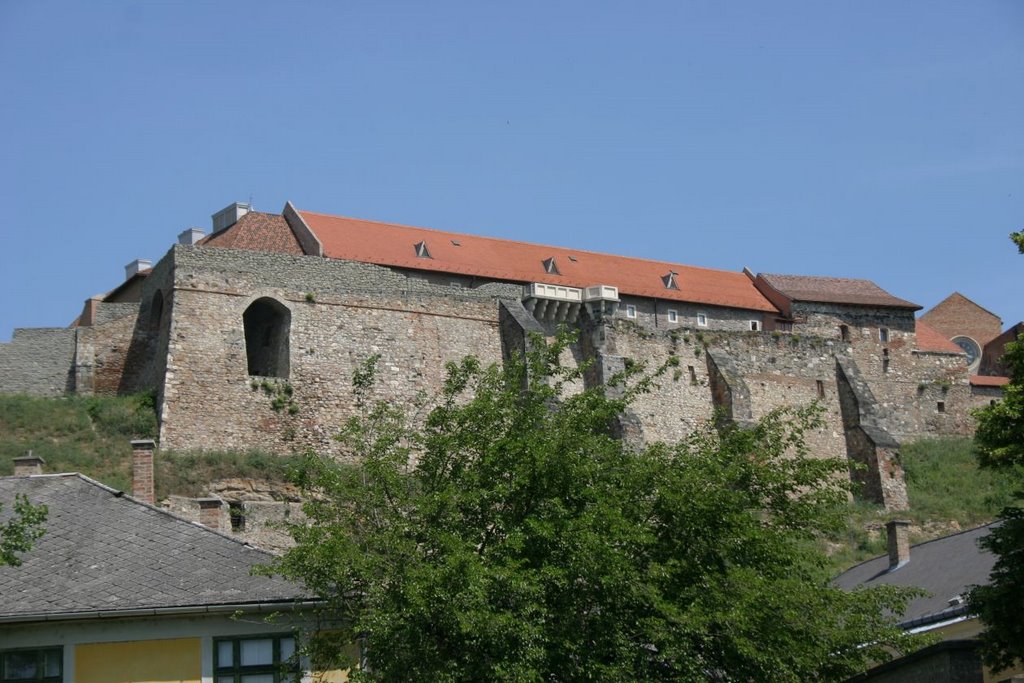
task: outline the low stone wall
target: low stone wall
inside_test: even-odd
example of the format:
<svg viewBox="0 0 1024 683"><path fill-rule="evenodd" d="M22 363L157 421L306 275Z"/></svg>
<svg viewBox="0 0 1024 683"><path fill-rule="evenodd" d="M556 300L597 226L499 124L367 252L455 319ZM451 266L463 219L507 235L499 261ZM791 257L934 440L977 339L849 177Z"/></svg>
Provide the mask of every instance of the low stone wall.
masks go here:
<svg viewBox="0 0 1024 683"><path fill-rule="evenodd" d="M4 393L16 394L20 393L42 396L59 396L74 390L74 379L72 367L75 350L76 328L19 328L14 330L11 342L0 344L0 387Z"/></svg>

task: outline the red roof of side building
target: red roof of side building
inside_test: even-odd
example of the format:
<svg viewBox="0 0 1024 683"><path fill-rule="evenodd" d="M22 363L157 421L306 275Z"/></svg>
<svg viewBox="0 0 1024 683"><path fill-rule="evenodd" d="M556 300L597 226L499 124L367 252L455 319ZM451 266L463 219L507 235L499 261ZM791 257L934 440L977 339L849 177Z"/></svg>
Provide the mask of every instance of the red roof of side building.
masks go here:
<svg viewBox="0 0 1024 683"><path fill-rule="evenodd" d="M931 326L918 319L916 322L916 329L917 349L921 351L945 353L964 353L964 350L945 337Z"/></svg>
<svg viewBox="0 0 1024 683"><path fill-rule="evenodd" d="M1008 385L1010 380L1008 377L975 375L970 375L970 385L977 386L998 387Z"/></svg>
<svg viewBox="0 0 1024 683"><path fill-rule="evenodd" d="M758 291L744 273L726 271L528 243L300 211L300 216L323 246L323 256L419 270L450 273L525 283L542 282L580 288L598 284L614 286L623 294L775 313L777 309ZM429 257L417 256L417 246L423 242ZM672 272L676 289L665 286Z"/></svg>
<svg viewBox="0 0 1024 683"><path fill-rule="evenodd" d="M870 280L850 278L841 278L821 276L766 274L762 273L757 276L787 298L793 301L832 303L900 308L919 310L921 306L894 296L886 291Z"/></svg>
<svg viewBox="0 0 1024 683"><path fill-rule="evenodd" d="M203 238L197 244L203 246L229 248L303 255L303 250L283 215L255 212L249 212L244 215L232 226Z"/></svg>

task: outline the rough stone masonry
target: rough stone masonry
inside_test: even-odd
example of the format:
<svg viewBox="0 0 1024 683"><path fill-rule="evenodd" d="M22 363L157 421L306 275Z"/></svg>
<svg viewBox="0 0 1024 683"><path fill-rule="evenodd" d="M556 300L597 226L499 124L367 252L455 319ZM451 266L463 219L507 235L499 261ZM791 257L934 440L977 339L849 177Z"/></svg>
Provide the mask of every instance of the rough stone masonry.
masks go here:
<svg viewBox="0 0 1024 683"><path fill-rule="evenodd" d="M11 343L0 345L0 392L45 394L157 392L161 449L262 449L285 453L308 448L342 455L333 436L352 409L352 374L370 355L380 355L378 397L405 404L440 391L447 364L472 354L488 365L525 348L532 332L551 337L560 326L577 331L578 340L562 360L571 364L590 363L584 386L598 386L630 360L658 365L673 357L678 362L651 393L640 396L622 421L624 436L647 440L680 440L715 417L747 425L775 408L819 402L824 408L825 426L808 437L814 454L846 457L865 497L896 510L908 506L898 454L900 442L927 435L971 434L970 409L991 399L972 393L963 352L955 347L927 344L918 338L913 306L864 281L803 278L798 292L792 280L692 268L380 224L336 223L287 207L281 216L253 212L235 204L223 229L195 244L177 244L150 270L137 273L112 293L90 299L81 318L70 328L17 331ZM601 256L605 269L585 286L567 286L564 275ZM364 239L364 257L331 256L332 244L346 245ZM735 288L754 305L715 299L714 289ZM462 263L454 259L474 248L499 256ZM442 246L457 256L438 257Z"/></svg>

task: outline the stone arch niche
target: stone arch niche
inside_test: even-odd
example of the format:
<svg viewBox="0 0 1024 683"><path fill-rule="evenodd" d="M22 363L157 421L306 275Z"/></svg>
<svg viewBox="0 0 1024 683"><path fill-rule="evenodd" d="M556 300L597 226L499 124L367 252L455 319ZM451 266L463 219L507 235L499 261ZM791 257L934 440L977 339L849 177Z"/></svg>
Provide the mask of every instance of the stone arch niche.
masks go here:
<svg viewBox="0 0 1024 683"><path fill-rule="evenodd" d="M289 344L291 313L287 307L272 298L263 297L254 301L244 312L243 319L248 375L288 379L290 366L290 348Z"/></svg>

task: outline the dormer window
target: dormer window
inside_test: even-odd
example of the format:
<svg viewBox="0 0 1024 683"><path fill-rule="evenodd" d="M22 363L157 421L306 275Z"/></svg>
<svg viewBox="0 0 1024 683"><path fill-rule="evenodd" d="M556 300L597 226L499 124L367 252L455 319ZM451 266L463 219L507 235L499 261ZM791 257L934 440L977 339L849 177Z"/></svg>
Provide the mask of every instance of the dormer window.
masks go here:
<svg viewBox="0 0 1024 683"><path fill-rule="evenodd" d="M452 245L457 247L460 246L461 246L461 242L459 240L455 239L451 239L451 241Z"/></svg>
<svg viewBox="0 0 1024 683"><path fill-rule="evenodd" d="M554 275L560 275L560 272L558 268L554 256L544 260L543 265L546 273Z"/></svg>
<svg viewBox="0 0 1024 683"><path fill-rule="evenodd" d="M421 258L431 259L432 257L428 249L425 241L420 241L415 245L416 257Z"/></svg>
<svg viewBox="0 0 1024 683"><path fill-rule="evenodd" d="M670 271L661 278L666 289L679 290L676 280L677 273L674 271Z"/></svg>

